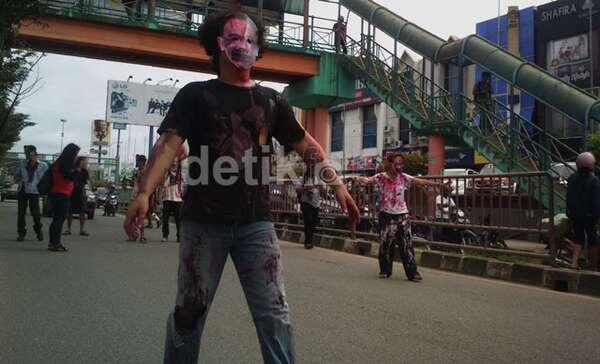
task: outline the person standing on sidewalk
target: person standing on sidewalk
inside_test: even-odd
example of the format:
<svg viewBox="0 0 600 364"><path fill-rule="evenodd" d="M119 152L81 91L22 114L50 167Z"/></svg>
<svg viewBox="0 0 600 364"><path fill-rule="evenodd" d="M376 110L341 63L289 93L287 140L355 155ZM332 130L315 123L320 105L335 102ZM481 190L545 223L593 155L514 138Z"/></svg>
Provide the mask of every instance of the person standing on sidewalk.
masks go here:
<svg viewBox="0 0 600 364"><path fill-rule="evenodd" d="M18 217L17 226L18 234L17 241L24 241L26 234L26 214L28 206L34 222L34 230L39 241L43 241L44 239L42 228L39 200L40 195L37 186L40 180L46 171L48 167L45 163L39 162L37 152L35 146L31 145L24 146L24 150L27 160L21 163L17 177L17 180L20 184L18 192Z"/></svg>
<svg viewBox="0 0 600 364"><path fill-rule="evenodd" d="M592 266L592 270L598 270L598 266L597 225L600 218L600 180L594 174L596 166L596 161L594 156L591 152L580 153L576 160L577 171L568 178L567 191L567 216L571 223L575 236L575 247L573 252L572 265L573 269L579 269L579 257L584 247L587 246L588 256Z"/></svg>
<svg viewBox="0 0 600 364"><path fill-rule="evenodd" d="M180 217L182 204L183 188L182 168L181 161L186 158L185 148L181 147L180 151L173 161L167 173L163 184L161 193L163 206L162 211L162 241L167 243L170 231L169 223L171 215L174 218L176 227L176 236L177 242L180 242Z"/></svg>
<svg viewBox="0 0 600 364"><path fill-rule="evenodd" d="M84 230L86 215L86 211L87 199L85 191L85 187L89 179L89 173L87 168L88 164L88 158L83 156L76 157L74 172L74 188L70 198L69 213L67 219L67 229L62 235L71 235L71 228L73 217L73 215L78 215L80 223L80 236L89 236L89 233Z"/></svg>
<svg viewBox="0 0 600 364"><path fill-rule="evenodd" d="M49 243L48 250L54 252L67 251L67 248L62 245L61 240L61 236L63 225L69 211L70 198L75 186L75 178L74 167L76 158L80 149L75 143L70 143L64 149L59 157L51 166L52 172L52 186L48 197L50 206L52 211L52 222L49 229Z"/></svg>
<svg viewBox="0 0 600 364"><path fill-rule="evenodd" d="M379 230L380 242L378 258L380 270L379 278L389 278L392 274L395 246L399 247L402 262L407 278L412 281L421 281L422 278L417 269L413 245L409 213L405 199L405 193L413 184L422 187L434 187L440 190L451 190L450 185L413 177L403 172L405 159L402 154L390 154L384 160L384 171L371 177L350 177L361 184L378 186L380 195Z"/></svg>
<svg viewBox="0 0 600 364"><path fill-rule="evenodd" d="M305 172L300 185L296 189L300 202L305 231L305 241L304 245L306 249L313 249L313 236L319 220L320 200L320 181L314 174L315 168L313 158L304 158L307 160Z"/></svg>
<svg viewBox="0 0 600 364"><path fill-rule="evenodd" d="M134 236L146 213L150 195L161 181L182 143L188 140L190 152L190 181L183 201L178 286L175 307L167 321L164 363L197 363L200 342L206 319L229 254L235 266L253 318L265 363L295 363L295 349L284 283L281 255L270 211L269 172L273 150L271 137L275 138L288 150L292 149L302 155L309 149L314 149L323 166L323 181L335 185L335 193L341 206L349 211L351 225L358 222L358 210L347 190L340 181L321 147L298 123L288 102L277 91L255 84L250 77L250 72L265 46L265 26L243 13L229 12L209 16L199 29L199 37L219 78L203 82L192 82L179 91L158 131L160 137L154 147L138 196L129 209L124 225L126 232Z"/></svg>

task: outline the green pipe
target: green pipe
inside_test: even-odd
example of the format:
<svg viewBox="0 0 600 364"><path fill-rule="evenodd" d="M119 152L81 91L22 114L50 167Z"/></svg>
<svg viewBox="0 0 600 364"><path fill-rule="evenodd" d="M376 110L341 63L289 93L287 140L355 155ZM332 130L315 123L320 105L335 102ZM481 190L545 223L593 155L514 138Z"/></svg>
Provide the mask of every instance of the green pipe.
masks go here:
<svg viewBox="0 0 600 364"><path fill-rule="evenodd" d="M371 0L339 0L341 4L363 18L368 20L391 37L425 57L437 62L455 59L461 54L468 60L485 68L541 101L555 108L583 124L593 118L600 123L600 101L591 95L551 75L541 68L522 59L478 36L472 35L465 38L459 43L449 43L403 18Z"/></svg>

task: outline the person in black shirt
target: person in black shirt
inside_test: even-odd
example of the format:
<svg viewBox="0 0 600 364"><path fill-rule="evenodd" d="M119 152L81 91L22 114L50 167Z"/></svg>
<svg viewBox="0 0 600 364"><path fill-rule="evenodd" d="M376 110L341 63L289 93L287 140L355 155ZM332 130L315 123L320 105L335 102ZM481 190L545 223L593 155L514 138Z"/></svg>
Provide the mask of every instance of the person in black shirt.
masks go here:
<svg viewBox="0 0 600 364"><path fill-rule="evenodd" d="M80 223L80 236L89 236L89 233L85 231L86 209L87 199L85 191L85 186L89 179L89 174L87 168L88 162L88 158L83 156L78 156L75 162L75 167L73 172L74 176L74 187L73 192L70 197L69 212L67 219L67 229L62 235L71 235L71 228L73 217L73 215L78 215Z"/></svg>
<svg viewBox="0 0 600 364"><path fill-rule="evenodd" d="M572 227L575 235L575 248L573 252L572 267L576 269L579 267L578 262L582 249L587 243L588 253L593 270L598 270L597 224L600 217L600 180L594 174L596 162L595 158L591 152L580 153L576 160L577 172L573 174L568 178L567 191L567 216L571 222Z"/></svg>
<svg viewBox="0 0 600 364"><path fill-rule="evenodd" d="M322 167L319 175L323 181L332 184L339 203L349 214L352 227L358 222L358 209L319 145L298 123L288 102L277 91L254 84L249 73L264 49L264 26L241 12L229 12L209 16L199 29L200 41L210 58L219 78L204 82L192 82L179 91L158 131L161 136L155 145L137 197L130 206L123 226L130 236L136 234L148 208L148 198L165 174L182 143L187 140L189 147L188 188L183 200L178 288L174 312L168 318L164 363L192 363L198 360L199 344L205 321L227 258L230 254L238 273L258 334L264 361L270 363L295 363L294 343L284 285L281 255L270 214L269 178L270 156L272 152L271 138L275 138L289 150L293 149L301 155L315 155Z"/></svg>
<svg viewBox="0 0 600 364"><path fill-rule="evenodd" d="M473 98L476 108L475 112L479 115L479 125L482 131L487 131L490 127L490 120L486 113L486 112L493 112L492 95L491 72L483 72L481 80L474 85L473 92Z"/></svg>

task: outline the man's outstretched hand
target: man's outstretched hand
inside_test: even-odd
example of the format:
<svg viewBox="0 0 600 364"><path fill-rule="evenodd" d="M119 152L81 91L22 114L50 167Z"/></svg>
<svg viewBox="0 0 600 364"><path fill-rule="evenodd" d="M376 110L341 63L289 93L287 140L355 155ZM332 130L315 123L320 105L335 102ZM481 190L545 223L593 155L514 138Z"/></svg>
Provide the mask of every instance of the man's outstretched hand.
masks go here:
<svg viewBox="0 0 600 364"><path fill-rule="evenodd" d="M140 231L143 225L145 217L147 213L149 206L149 198L146 194L140 193L130 204L126 216L124 224L124 229L130 241L131 240L137 240Z"/></svg>
<svg viewBox="0 0 600 364"><path fill-rule="evenodd" d="M359 210L354 200L349 193L346 187L342 184L335 186L335 192L336 198L340 204L343 212L348 215L350 227L352 234L354 235L357 226L360 221L360 217Z"/></svg>

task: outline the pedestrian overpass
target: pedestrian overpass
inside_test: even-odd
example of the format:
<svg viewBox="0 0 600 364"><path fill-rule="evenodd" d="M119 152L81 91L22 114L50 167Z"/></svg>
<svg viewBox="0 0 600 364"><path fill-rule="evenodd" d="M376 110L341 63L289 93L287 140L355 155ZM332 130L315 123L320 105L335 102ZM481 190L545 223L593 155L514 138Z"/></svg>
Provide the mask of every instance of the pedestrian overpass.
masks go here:
<svg viewBox="0 0 600 364"><path fill-rule="evenodd" d="M490 110L478 109L477 114L489 120L490 127L483 129L474 122L475 105L465 89L451 92L442 87L435 77L435 66L442 64L456 66L459 70L459 85L463 85L465 66L479 65L510 85L511 94L521 90L535 97L537 101L558 111L585 136L590 124L600 121L600 101L590 94L558 79L538 67L475 35L453 42L441 39L371 0L337 0L338 12L361 23L361 35L348 38L348 54L336 53L333 46L332 21L309 14L308 7L314 1L305 1L304 21L296 22L263 16L267 27L268 50L256 66L254 78L289 83L286 93L293 105L309 110L305 123L309 132L326 148L328 143L328 113L327 108L354 97L354 81L358 78L413 126L420 134L429 136L430 173L439 173L443 167L444 141L449 139L461 142L473 148L505 172L547 171L553 163L569 162L579 152L541 126L530 122L515 112L513 108L495 101ZM197 46L196 31L204 16L218 10L207 5L205 1L150 1L155 10L139 15L133 15L109 0L42 0L45 6L41 20L46 26L23 23L18 34L34 49L49 52L210 73L208 56ZM544 188L525 182L518 185L533 194L548 207L548 193L553 193L556 209L564 208L564 187ZM421 55L429 66L418 69L402 60L399 54L399 47L406 47ZM382 33L392 40L392 46L385 47L380 39Z"/></svg>

